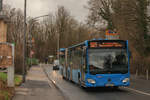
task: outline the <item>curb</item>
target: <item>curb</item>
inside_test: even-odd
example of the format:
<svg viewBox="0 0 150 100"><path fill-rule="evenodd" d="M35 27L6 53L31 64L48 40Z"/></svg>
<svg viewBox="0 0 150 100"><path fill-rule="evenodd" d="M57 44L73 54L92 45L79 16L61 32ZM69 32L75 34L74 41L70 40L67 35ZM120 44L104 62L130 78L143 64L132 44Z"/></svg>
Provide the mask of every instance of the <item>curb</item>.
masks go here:
<svg viewBox="0 0 150 100"><path fill-rule="evenodd" d="M66 100L70 100L67 95L66 96L62 89L57 85L59 84L56 84L56 82L50 78L48 74L45 69L45 68L42 67L43 70L47 77L49 81L51 81L55 88L59 90L62 94L65 99Z"/></svg>

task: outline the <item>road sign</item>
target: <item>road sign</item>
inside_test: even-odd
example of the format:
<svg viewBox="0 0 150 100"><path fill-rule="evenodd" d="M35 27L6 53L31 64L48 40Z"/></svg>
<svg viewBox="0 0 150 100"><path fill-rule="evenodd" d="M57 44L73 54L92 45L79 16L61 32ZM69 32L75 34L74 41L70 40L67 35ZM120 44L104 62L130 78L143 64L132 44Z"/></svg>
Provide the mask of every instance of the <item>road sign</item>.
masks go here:
<svg viewBox="0 0 150 100"><path fill-rule="evenodd" d="M34 51L32 49L30 52L30 56L31 58L34 54Z"/></svg>
<svg viewBox="0 0 150 100"><path fill-rule="evenodd" d="M14 50L13 48L14 48L12 44L4 43L0 43L0 68L5 68L12 67L13 66L14 58L14 52L13 54Z"/></svg>
<svg viewBox="0 0 150 100"><path fill-rule="evenodd" d="M110 40L114 40L119 39L119 34L115 31L107 30L105 34L106 38L106 39Z"/></svg>

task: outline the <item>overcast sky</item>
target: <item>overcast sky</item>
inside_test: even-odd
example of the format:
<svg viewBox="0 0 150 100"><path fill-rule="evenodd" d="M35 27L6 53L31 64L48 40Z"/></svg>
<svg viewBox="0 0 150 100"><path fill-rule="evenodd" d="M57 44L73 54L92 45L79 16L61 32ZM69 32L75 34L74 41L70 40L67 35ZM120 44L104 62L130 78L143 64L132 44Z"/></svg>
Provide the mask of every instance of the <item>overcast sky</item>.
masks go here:
<svg viewBox="0 0 150 100"><path fill-rule="evenodd" d="M68 9L72 16L73 16L80 21L84 21L87 15L88 11L84 6L87 5L87 1L89 0L27 0L27 15L30 16L34 17L47 14L50 12L54 12L53 13L55 12L57 7L59 6L57 5L62 5L66 8ZM23 9L24 5L24 0L3 0L5 5L6 3L12 6L12 7L19 8Z"/></svg>

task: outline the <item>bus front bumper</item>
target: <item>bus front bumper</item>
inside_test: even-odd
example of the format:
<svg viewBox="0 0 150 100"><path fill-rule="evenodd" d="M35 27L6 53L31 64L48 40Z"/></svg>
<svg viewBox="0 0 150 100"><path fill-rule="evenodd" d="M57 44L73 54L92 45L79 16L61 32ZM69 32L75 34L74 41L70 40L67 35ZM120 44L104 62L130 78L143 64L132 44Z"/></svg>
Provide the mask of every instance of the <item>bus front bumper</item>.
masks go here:
<svg viewBox="0 0 150 100"><path fill-rule="evenodd" d="M94 76L88 76L86 79L84 86L87 87L113 87L116 86L114 87L118 86L117 87L121 86L125 86L125 87L130 85L130 80L128 75L98 75Z"/></svg>

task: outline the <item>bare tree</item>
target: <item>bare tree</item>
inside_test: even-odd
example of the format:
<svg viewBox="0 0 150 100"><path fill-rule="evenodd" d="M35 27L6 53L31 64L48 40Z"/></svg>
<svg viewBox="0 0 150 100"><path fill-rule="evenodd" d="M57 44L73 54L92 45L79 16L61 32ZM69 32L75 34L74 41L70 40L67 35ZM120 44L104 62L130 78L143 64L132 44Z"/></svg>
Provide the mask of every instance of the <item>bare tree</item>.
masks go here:
<svg viewBox="0 0 150 100"><path fill-rule="evenodd" d="M8 23L8 28L7 41L11 43L14 43L15 45L15 66L16 72L21 73L22 69L21 71L22 67L21 69L22 63L22 48L23 44L22 46L23 40L22 42L23 34L23 14L21 10L19 9L11 8L11 6L7 5L5 5L4 8L5 13L6 13L10 20L10 23Z"/></svg>
<svg viewBox="0 0 150 100"><path fill-rule="evenodd" d="M57 45L58 33L60 36L60 48L66 48L73 45L86 40L87 39L89 39L89 33L91 32L87 26L88 25L82 24L80 23L76 20L70 15L69 11L62 6L59 6L57 10L55 15L51 13L50 12L49 17L45 18L44 19L39 21L35 20L31 20L32 18L33 17L28 17L27 20L27 47L32 49L35 53L33 57L39 59L40 61L44 61L44 59L50 55L56 55L57 53ZM23 14L22 10L18 9L12 8L9 6L5 6L6 12L9 17L11 21L9 24L8 33L8 41L15 44L15 60L16 72L20 72L21 73L22 59L22 52L23 40L22 42L23 34ZM28 56L26 57L29 57L30 51L28 50L27 54ZM30 44L30 40L32 40L32 48ZM30 36L31 34L31 38Z"/></svg>
<svg viewBox="0 0 150 100"><path fill-rule="evenodd" d="M89 14L88 19L88 24L98 29L103 28L101 27L105 28L102 26L107 26L107 29L112 29L114 28L112 18L113 11L112 10L112 0L89 0L88 3Z"/></svg>

